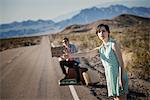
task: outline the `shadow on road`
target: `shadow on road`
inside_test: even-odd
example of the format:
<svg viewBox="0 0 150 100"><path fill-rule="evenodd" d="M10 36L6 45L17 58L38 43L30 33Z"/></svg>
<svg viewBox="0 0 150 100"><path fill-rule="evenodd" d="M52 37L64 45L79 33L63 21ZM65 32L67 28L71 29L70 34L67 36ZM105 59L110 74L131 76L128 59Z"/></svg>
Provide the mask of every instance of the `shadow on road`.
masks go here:
<svg viewBox="0 0 150 100"><path fill-rule="evenodd" d="M101 84L97 82L98 83L94 83L92 84L88 87L91 94L97 98L97 100L113 100L113 99L111 96L110 99L107 95L107 88L106 84ZM148 100L148 97L143 93L136 91L134 91L129 89L129 94L128 92L127 99L130 100Z"/></svg>

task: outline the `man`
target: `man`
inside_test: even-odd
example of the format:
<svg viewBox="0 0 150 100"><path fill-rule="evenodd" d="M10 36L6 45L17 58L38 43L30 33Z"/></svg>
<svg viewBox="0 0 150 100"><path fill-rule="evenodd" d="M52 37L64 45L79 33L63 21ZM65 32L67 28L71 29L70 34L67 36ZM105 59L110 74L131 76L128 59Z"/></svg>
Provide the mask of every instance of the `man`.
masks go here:
<svg viewBox="0 0 150 100"><path fill-rule="evenodd" d="M65 79L67 77L67 73L65 67L63 66L66 66L70 68L75 68L77 75L76 79L78 83L79 81L80 83L80 77L79 66L78 66L80 62L79 59L80 58L75 58L71 57L71 53L73 53L78 52L78 51L75 45L74 44L70 44L69 41L69 39L65 37L62 42L63 42L64 52L63 56L59 57L61 58L60 61L60 66L62 70L63 74L65 74Z"/></svg>

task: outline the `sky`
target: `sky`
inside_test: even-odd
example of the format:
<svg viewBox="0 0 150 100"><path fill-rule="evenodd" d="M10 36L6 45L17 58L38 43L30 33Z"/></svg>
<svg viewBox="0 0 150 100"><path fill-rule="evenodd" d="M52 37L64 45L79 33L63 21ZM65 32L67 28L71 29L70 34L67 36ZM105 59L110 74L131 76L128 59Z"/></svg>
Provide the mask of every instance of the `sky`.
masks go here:
<svg viewBox="0 0 150 100"><path fill-rule="evenodd" d="M125 5L129 7L138 6L146 7L150 7L150 0L0 0L0 24L5 23L9 23L15 21L19 21L17 22L28 20L36 20L40 19L47 20L54 19L59 16L82 9L95 6L96 5L100 5L103 7L110 6L108 5L115 4L121 4Z"/></svg>

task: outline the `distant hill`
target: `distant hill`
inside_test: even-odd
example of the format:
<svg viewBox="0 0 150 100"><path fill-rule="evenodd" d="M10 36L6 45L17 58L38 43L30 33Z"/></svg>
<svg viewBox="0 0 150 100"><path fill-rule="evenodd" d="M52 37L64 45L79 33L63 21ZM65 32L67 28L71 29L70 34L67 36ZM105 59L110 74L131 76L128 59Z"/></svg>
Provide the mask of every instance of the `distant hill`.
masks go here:
<svg viewBox="0 0 150 100"><path fill-rule="evenodd" d="M122 14L118 16L108 20L109 19L106 19L98 20L89 24L81 25L77 24L71 25L67 27L63 30L60 32L58 33L65 34L80 33L91 32L95 32L96 29L95 29L98 25L104 23L102 24L106 24L110 26L111 30L116 30L123 29L128 27L137 25L142 24L150 24L147 22L150 22L150 18L147 18L134 15L128 14Z"/></svg>
<svg viewBox="0 0 150 100"><path fill-rule="evenodd" d="M35 21L31 20L26 20L28 21L19 22L15 22L8 24L4 24L0 25L0 38L4 38L15 37L23 36L32 35L40 33L47 31L49 31L50 32L55 30L54 23L52 20L39 20Z"/></svg>
<svg viewBox="0 0 150 100"><path fill-rule="evenodd" d="M35 21L29 20L21 22L15 22L7 24L1 24L0 27L0 38L6 38L13 37L24 36L41 34L46 32L49 33L54 33L58 32L71 25L78 24L82 24L84 27L84 24L86 24L102 19L110 19L120 15L121 14L130 14L139 16L144 17L150 17L150 8L139 7L135 7L129 8L125 6L121 5L112 5L108 7L99 8L97 7L87 8L82 10L78 13L70 18L70 19L63 20L59 22L55 23L54 21L50 20L39 20ZM122 19L122 21L125 20L127 19ZM88 29L86 31L90 29L88 27ZM79 29L78 31L80 31Z"/></svg>
<svg viewBox="0 0 150 100"><path fill-rule="evenodd" d="M28 21L19 22L15 22L8 24L3 24L1 25L1 29L8 29L12 28L25 27L36 25L51 25L55 23L51 20L39 20L35 21L31 20L26 20Z"/></svg>
<svg viewBox="0 0 150 100"><path fill-rule="evenodd" d="M111 6L104 8L100 8L94 7L81 10L80 13L74 16L70 19L65 20L61 21L58 23L57 23L61 29L62 28L63 28L70 25L77 24L85 24L90 23L97 20L102 19L110 19L114 17L118 16L122 14L129 14L145 17L150 17L150 8L139 7L135 7L129 8L125 6L121 5L111 5Z"/></svg>

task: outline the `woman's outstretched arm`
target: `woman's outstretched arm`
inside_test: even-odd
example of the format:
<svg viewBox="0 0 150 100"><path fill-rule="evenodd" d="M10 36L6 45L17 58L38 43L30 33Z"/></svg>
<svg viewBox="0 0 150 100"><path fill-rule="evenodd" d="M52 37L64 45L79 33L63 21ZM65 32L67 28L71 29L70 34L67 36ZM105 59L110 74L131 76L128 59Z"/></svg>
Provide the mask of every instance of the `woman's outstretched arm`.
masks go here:
<svg viewBox="0 0 150 100"><path fill-rule="evenodd" d="M89 57L93 57L99 54L98 51L99 47L95 48L92 50L86 52L76 53L71 54L72 57L74 58L78 58L85 57L85 58Z"/></svg>

